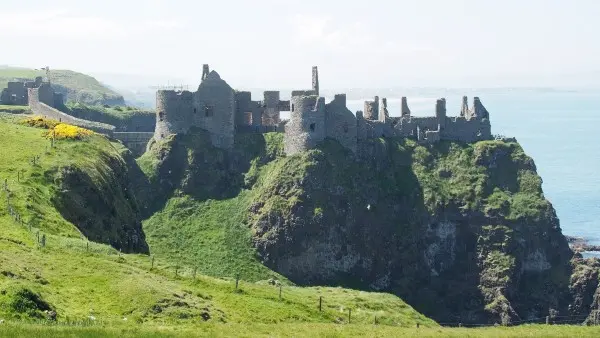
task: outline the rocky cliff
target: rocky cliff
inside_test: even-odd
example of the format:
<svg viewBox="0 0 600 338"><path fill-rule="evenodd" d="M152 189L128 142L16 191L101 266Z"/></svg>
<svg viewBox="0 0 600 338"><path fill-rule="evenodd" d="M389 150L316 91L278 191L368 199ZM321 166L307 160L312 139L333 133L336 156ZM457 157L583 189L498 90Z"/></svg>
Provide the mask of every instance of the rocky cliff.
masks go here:
<svg viewBox="0 0 600 338"><path fill-rule="evenodd" d="M155 146L142 160L152 163L145 168L155 183L153 196L164 196L163 202L172 196L188 196L197 201L238 199L237 208L244 210L243 224L248 231L258 262L300 285L340 285L364 289L388 291L400 296L421 312L441 322L488 322L507 323L559 314L573 314L574 285L570 278L573 267L570 261L573 255L561 230L554 208L544 197L535 164L515 141L485 141L470 145L450 142L422 146L405 139L375 139L361 143L356 156L333 141L326 141L319 148L286 157L282 155L280 140L272 137L262 144L248 141L254 136L236 140L236 147L230 154L203 144L203 150L195 149L187 136L178 136ZM157 230L167 217L146 223L145 230L152 233L150 245L166 235ZM193 215L185 211L186 223L206 223L199 205ZM161 246L162 253L170 252L185 256L186 249L174 242L171 246ZM592 296L587 295L582 311L589 311ZM172 211L167 218L175 223L178 215ZM264 148L251 150L251 144ZM198 236L208 235L198 230Z"/></svg>

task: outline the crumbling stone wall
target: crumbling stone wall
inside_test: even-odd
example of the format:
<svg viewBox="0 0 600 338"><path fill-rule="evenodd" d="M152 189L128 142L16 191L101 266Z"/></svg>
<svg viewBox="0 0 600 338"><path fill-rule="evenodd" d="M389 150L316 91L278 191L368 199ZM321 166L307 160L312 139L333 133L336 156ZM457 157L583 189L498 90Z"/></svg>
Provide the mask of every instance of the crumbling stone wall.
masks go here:
<svg viewBox="0 0 600 338"><path fill-rule="evenodd" d="M48 117L65 123L78 126L92 130L96 132L111 135L115 128L114 126L102 123L85 120L74 117L64 113L48 105L40 100L39 88L28 88L28 94L29 100L28 104L32 112L35 114ZM43 94L41 98L44 98Z"/></svg>
<svg viewBox="0 0 600 338"><path fill-rule="evenodd" d="M164 138L171 134L186 133L194 126L209 132L213 146L228 149L233 147L235 122L235 94L233 90L215 71L211 71L203 79L196 92L165 90L158 91L156 108L157 120L155 132L155 138L159 140Z"/></svg>
<svg viewBox="0 0 600 338"><path fill-rule="evenodd" d="M326 137L334 139L347 148L354 152L356 151L357 143L357 121L355 116L346 106L346 94L337 94L331 102L325 105Z"/></svg>
<svg viewBox="0 0 600 338"><path fill-rule="evenodd" d="M401 117L390 117L386 98L382 98L380 106L378 95L371 101L365 101L364 111L357 112L355 117L347 108L345 94L337 94L330 103L325 104L325 99L319 96L319 86L318 71L314 66L312 70L312 88L308 90L294 90L290 101L280 100L280 91L264 91L262 101L253 101L249 91L234 91L216 72L208 70L208 65L203 65L202 81L196 92L157 91L157 119L154 137L161 140L171 134L186 133L194 126L208 131L215 146L227 149L232 147L234 134L239 133L275 131L284 131L284 150L289 155L315 147L325 138L335 139L350 150L355 151L360 140L382 137L406 137L413 138L424 144L437 142L441 140L453 140L467 142L492 139L488 112L476 96L470 110L465 96L463 99L460 116L448 118L446 108L446 100L443 98L436 100L435 115L426 117L412 117L406 96L401 98ZM280 111L291 111L289 121L280 121Z"/></svg>

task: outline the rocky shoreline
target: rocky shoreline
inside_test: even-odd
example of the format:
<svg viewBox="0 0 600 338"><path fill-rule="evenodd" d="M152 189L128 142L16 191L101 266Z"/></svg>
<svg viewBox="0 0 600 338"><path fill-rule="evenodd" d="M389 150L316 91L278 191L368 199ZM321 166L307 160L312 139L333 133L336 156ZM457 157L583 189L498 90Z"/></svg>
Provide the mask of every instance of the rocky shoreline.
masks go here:
<svg viewBox="0 0 600 338"><path fill-rule="evenodd" d="M569 245L574 252L579 252L596 251L600 252L600 245L592 245L588 243L588 240L582 237L574 236L569 236L565 235L566 238Z"/></svg>

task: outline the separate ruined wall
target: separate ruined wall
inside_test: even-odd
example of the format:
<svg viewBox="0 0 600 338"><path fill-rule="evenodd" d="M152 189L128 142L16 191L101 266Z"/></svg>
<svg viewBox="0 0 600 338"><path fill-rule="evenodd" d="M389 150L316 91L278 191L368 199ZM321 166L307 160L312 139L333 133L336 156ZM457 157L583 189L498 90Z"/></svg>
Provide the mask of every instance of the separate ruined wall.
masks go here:
<svg viewBox="0 0 600 338"><path fill-rule="evenodd" d="M357 120L353 113L346 106L346 94L338 94L340 95L335 95L334 100L325 106L326 118L325 116L326 137L337 140L341 145L355 152L356 152L357 142Z"/></svg>
<svg viewBox="0 0 600 338"><path fill-rule="evenodd" d="M111 135L115 129L115 127L111 125L102 123L85 120L74 117L64 113L40 101L39 88L28 88L29 106L31 110L34 114L43 116L69 124L78 126L95 131L96 132Z"/></svg>
<svg viewBox="0 0 600 338"><path fill-rule="evenodd" d="M264 91L264 98L263 102L264 110L262 117L262 125L269 126L277 126L280 121L280 112L279 108L280 104L280 91Z"/></svg>
<svg viewBox="0 0 600 338"><path fill-rule="evenodd" d="M325 139L326 134L325 113L325 98L314 95L309 96L293 96L291 100L292 109L290 113L290 120L285 124L284 145L284 150L287 155L292 155L299 152L314 148Z"/></svg>
<svg viewBox="0 0 600 338"><path fill-rule="evenodd" d="M364 104L364 111L363 115L365 119L370 120L379 120L379 97L375 95L374 100L370 101L365 101Z"/></svg>

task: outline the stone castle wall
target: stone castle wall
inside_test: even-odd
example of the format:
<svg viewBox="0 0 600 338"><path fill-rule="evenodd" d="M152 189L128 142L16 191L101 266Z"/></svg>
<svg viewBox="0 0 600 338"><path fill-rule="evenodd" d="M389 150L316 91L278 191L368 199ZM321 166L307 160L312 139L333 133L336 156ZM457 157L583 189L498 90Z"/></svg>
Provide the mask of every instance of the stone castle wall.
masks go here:
<svg viewBox="0 0 600 338"><path fill-rule="evenodd" d="M162 90L157 92L157 102L156 106L157 118L155 133L155 138L159 140L164 138L171 134L186 133L193 127L204 129L210 133L212 143L216 146L222 148L232 148L234 140L235 118L235 97L233 89L224 81L220 77L217 72L211 71L204 79L194 93L187 91L178 92L170 90Z"/></svg>
<svg viewBox="0 0 600 338"><path fill-rule="evenodd" d="M78 126L95 131L96 132L111 135L115 128L114 126L102 123L85 120L77 118L62 112L52 107L46 103L49 98L49 95L40 95L39 90L41 88L28 88L29 107L34 114L48 117L65 123ZM52 103L54 99L52 95ZM43 92L46 89L42 89Z"/></svg>
<svg viewBox="0 0 600 338"><path fill-rule="evenodd" d="M202 81L196 92L157 91L157 123L154 137L159 140L171 134L188 132L194 126L208 131L215 146L228 149L233 146L234 133L277 131L284 131L284 146L286 154L292 154L316 147L318 143L327 138L335 139L351 151L356 151L358 141L381 137L411 137L424 144L437 142L441 140L452 140L465 142L492 139L488 112L476 96L470 110L465 97L462 104L460 116L448 117L446 113L446 102L443 98L436 101L435 115L426 117L413 117L405 96L401 102L401 116L390 118L386 99L375 96L373 100L365 101L364 110L353 114L347 107L345 94L337 94L330 103L325 104L325 99L319 96L319 84L317 67L312 68L312 88L305 90L294 90L290 101L280 100L280 91L265 91L261 101L253 101L249 91L235 91L213 71L209 72L208 65L204 65ZM290 120L280 121L280 111L290 111Z"/></svg>

